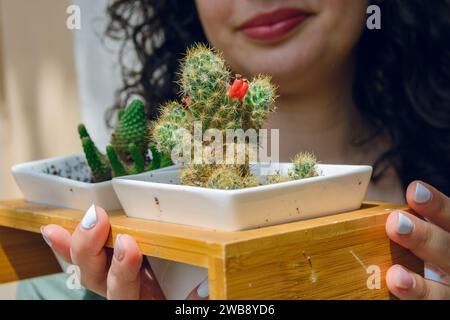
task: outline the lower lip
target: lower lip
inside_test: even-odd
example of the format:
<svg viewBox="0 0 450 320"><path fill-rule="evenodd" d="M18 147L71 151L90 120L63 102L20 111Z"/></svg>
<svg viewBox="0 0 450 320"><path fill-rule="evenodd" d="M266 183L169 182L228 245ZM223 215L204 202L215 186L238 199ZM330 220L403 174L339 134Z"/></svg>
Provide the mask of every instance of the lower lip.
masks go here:
<svg viewBox="0 0 450 320"><path fill-rule="evenodd" d="M307 18L303 15L299 15L279 22L272 25L266 25L254 27L250 27L241 29L242 32L248 37L259 41L270 42L277 41L281 39L293 29L300 24Z"/></svg>

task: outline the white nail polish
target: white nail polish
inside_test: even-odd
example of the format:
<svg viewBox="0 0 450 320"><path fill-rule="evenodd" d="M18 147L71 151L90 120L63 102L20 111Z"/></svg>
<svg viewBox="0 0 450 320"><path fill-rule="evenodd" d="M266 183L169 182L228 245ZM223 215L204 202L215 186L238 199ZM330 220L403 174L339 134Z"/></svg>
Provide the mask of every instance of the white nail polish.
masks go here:
<svg viewBox="0 0 450 320"><path fill-rule="evenodd" d="M197 290L197 293L199 297L203 298L207 298L209 295L209 283L208 278L201 283Z"/></svg>
<svg viewBox="0 0 450 320"><path fill-rule="evenodd" d="M409 234L413 231L414 227L414 224L411 219L410 219L404 214L400 212L398 214L397 229L397 233L405 235L405 234Z"/></svg>
<svg viewBox="0 0 450 320"><path fill-rule="evenodd" d="M52 247L51 241L50 240L46 235L44 231L44 227L41 227L41 233L44 240L50 248L51 247Z"/></svg>
<svg viewBox="0 0 450 320"><path fill-rule="evenodd" d="M85 229L87 230L91 229L96 225L97 221L97 218L96 211L94 203L87 211L81 222L81 226Z"/></svg>
<svg viewBox="0 0 450 320"><path fill-rule="evenodd" d="M121 261L122 260L124 256L124 252L122 247L120 239L121 235L122 234L118 234L116 237L114 248L114 256L117 261Z"/></svg>
<svg viewBox="0 0 450 320"><path fill-rule="evenodd" d="M416 187L414 196L414 200L415 202L420 204L425 203L431 200L432 195L431 193L426 187L419 183L416 183Z"/></svg>

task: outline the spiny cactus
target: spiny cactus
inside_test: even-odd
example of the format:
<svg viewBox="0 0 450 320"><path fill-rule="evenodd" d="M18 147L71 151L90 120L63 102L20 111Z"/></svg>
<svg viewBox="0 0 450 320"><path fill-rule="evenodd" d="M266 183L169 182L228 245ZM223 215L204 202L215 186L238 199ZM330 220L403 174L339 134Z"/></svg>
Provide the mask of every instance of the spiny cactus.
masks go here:
<svg viewBox="0 0 450 320"><path fill-rule="evenodd" d="M289 177L294 180L298 180L306 178L314 177L319 175L317 167L317 159L312 153L306 152L296 155L292 161L293 167L289 172Z"/></svg>
<svg viewBox="0 0 450 320"><path fill-rule="evenodd" d="M180 172L180 181L183 185L196 186L200 187L204 186L207 182L209 178L216 168L217 167L213 165L199 164L190 164Z"/></svg>
<svg viewBox="0 0 450 320"><path fill-rule="evenodd" d="M251 174L248 174L243 177L243 183L245 188L255 187L258 186L262 185L262 184L256 177Z"/></svg>
<svg viewBox="0 0 450 320"><path fill-rule="evenodd" d="M160 149L170 154L175 147L182 145L183 141L183 137L182 132L178 129L185 129L190 132L192 128L193 122L192 116L187 109L177 102L173 101L170 101L161 108L161 115L155 122L150 125L150 130L153 139L157 142Z"/></svg>
<svg viewBox="0 0 450 320"><path fill-rule="evenodd" d="M268 76L259 75L251 82L237 75L233 78L221 54L216 52L204 45L198 44L188 50L186 56L182 61L179 84L180 88L181 102L171 101L161 106L161 116L150 126L151 138L157 145L159 150L168 153L172 153L176 147L181 147L185 136L179 128L193 135L193 122L201 121L203 133L208 129L212 128L217 129L225 135L226 129L253 129L257 130L261 128L268 114L274 110L275 90ZM214 165L208 165L208 169L202 165L191 165L182 170L180 178L182 183L187 185L204 186L208 184L207 178L213 175L216 171L225 172L222 166ZM244 165L239 167L240 186L255 186L260 182L249 176L248 162ZM224 143L224 154L226 154L226 147Z"/></svg>
<svg viewBox="0 0 450 320"><path fill-rule="evenodd" d="M121 160L124 161L128 161L128 157L130 153L130 144L133 143L138 149L141 154L145 155L148 150L148 145L149 141L148 134L148 126L143 103L139 100L134 100L125 110L121 116L119 122L112 135L111 144Z"/></svg>
<svg viewBox="0 0 450 320"><path fill-rule="evenodd" d="M206 187L213 189L231 190L240 189L245 187L244 179L241 172L237 168L233 166L222 166L213 171L213 172L206 182Z"/></svg>
<svg viewBox="0 0 450 320"><path fill-rule="evenodd" d="M253 124L256 128L261 128L266 120L267 114L273 110L275 101L275 91L274 87L270 84L270 80L265 75L260 75L250 83L248 91L245 97L244 103L244 107L249 115L251 120Z"/></svg>
<svg viewBox="0 0 450 320"><path fill-rule="evenodd" d="M96 181L103 181L110 180L112 176L111 169L106 158L98 151L93 141L88 137L82 137L82 146L84 150L86 155L86 159L91 169L92 175Z"/></svg>
<svg viewBox="0 0 450 320"><path fill-rule="evenodd" d="M194 121L200 121L202 125L202 133L211 128L218 129L225 137L226 129L241 129L245 132L249 129L259 130L263 125L269 113L275 110L276 89L271 83L270 77L263 75L258 75L250 81L239 75L233 77L221 54L202 44L197 44L188 50L185 57L181 62L180 78L179 82L181 101L170 101L162 106L160 116L150 127L150 139L156 143L158 150L171 154L178 148L182 147L185 139L190 139L194 134ZM231 190L261 185L260 181L250 173L248 152L251 148L245 148L244 163L237 161L232 164L223 165L218 163L208 164L189 164L180 171L180 182L185 185ZM279 182L308 176L298 173L306 167L302 158L296 160L294 173L288 178L277 176L269 177L268 182ZM237 143L233 142L228 144L224 141L223 148L223 155L230 147L234 149ZM202 142L203 147L208 146L208 142Z"/></svg>
<svg viewBox="0 0 450 320"><path fill-rule="evenodd" d="M233 78L221 54L201 44L199 44L189 49L181 64L181 78L179 82L185 108L190 111L192 120L201 121L204 129L215 128L220 130L240 128L244 130L251 128L260 129L269 112L274 112L275 88L270 81L270 77L261 75L250 81L243 79L239 74Z"/></svg>
<svg viewBox="0 0 450 320"><path fill-rule="evenodd" d="M230 71L226 67L225 62L221 55L214 52L206 46L199 44L189 49L183 61L182 60L180 83L182 95L189 101L188 107L192 113L194 118L204 122L204 127L209 127L209 123L218 106L222 104L228 88L231 75Z"/></svg>
<svg viewBox="0 0 450 320"><path fill-rule="evenodd" d="M282 176L282 175L278 173L276 174L275 174L267 176L266 183L269 184L275 184L283 182L285 182L289 181L289 178L287 177Z"/></svg>
<svg viewBox="0 0 450 320"><path fill-rule="evenodd" d="M298 153L293 159L292 162L292 168L288 171L288 175L284 176L278 172L274 174L267 176L266 180L266 184L273 184L290 181L297 180L319 176L320 174L319 170L317 166L317 162L316 158L312 153L308 152Z"/></svg>
<svg viewBox="0 0 450 320"><path fill-rule="evenodd" d="M160 168L172 164L168 156L163 153L158 151L156 147L149 145L149 130L142 102L138 100L134 100L126 109L119 111L119 121L111 139L111 145L107 146L105 156L100 152L91 138L85 126L81 124L77 127L87 161L91 170L93 182L100 182L109 180L113 177L140 173L146 171ZM152 154L152 161L148 158L149 147Z"/></svg>

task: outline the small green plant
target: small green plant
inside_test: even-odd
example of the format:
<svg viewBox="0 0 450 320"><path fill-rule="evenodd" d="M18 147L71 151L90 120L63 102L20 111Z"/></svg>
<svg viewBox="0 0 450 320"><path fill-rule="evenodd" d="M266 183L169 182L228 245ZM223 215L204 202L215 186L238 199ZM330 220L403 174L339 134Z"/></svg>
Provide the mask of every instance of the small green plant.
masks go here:
<svg viewBox="0 0 450 320"><path fill-rule="evenodd" d="M269 114L275 110L276 91L269 76L259 75L250 81L238 75L232 76L221 54L202 44L198 44L188 50L186 56L182 61L179 82L181 101L169 101L161 107L160 117L150 125L150 139L155 142L159 151L172 155L175 149L184 145L186 137L192 139L194 128L194 122L201 121L202 135L207 130L213 128L221 132L224 137L228 129L241 129L245 132L249 129L260 130ZM214 163L189 163L180 171L180 182L185 185L231 190L261 185L260 181L250 173L250 169L248 151L247 147L244 164L234 160L232 164ZM294 167L293 172L289 177L273 176L268 178L268 183L282 182L292 179L299 179L312 176L316 163L305 162L304 156L294 158ZM239 142L223 143L224 155L228 147L235 148ZM202 145L207 147L210 142L202 141ZM310 165L309 171L305 168Z"/></svg>
<svg viewBox="0 0 450 320"><path fill-rule="evenodd" d="M106 155L100 152L91 138L84 124L79 124L78 131L81 140L86 159L91 170L93 182L100 182L109 180L115 177L139 173L164 167L172 164L170 157L162 152L158 151L155 145L150 144L148 123L145 114L143 103L139 100L135 100L125 109L119 113L119 120L117 125L111 138L111 144L106 147ZM151 160L149 156L149 149L151 152Z"/></svg>
<svg viewBox="0 0 450 320"><path fill-rule="evenodd" d="M289 177L293 180L298 180L306 178L314 177L319 175L317 167L317 159L312 153L306 152L296 155L292 161L293 167L289 173Z"/></svg>

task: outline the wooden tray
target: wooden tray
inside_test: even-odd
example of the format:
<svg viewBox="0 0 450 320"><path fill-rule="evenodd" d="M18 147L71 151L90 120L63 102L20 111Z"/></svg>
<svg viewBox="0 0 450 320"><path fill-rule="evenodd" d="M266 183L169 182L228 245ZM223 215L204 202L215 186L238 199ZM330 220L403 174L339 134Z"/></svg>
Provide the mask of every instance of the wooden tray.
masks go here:
<svg viewBox="0 0 450 320"><path fill-rule="evenodd" d="M148 255L208 268L210 295L213 299L391 299L385 283L385 273L392 264L401 263L417 273L423 273L423 263L406 250L391 242L386 236L384 224L389 213L397 209L408 210L404 206L379 203L364 203L360 210L309 220L239 232L225 232L128 218L122 211L109 213L112 230L106 246L111 248L116 234L129 234L134 237L143 253ZM37 205L21 200L0 201L0 283L44 275L62 271L39 233L41 225L58 224L72 232L83 216L83 212ZM376 272L378 268L381 272L380 288L376 286Z"/></svg>

